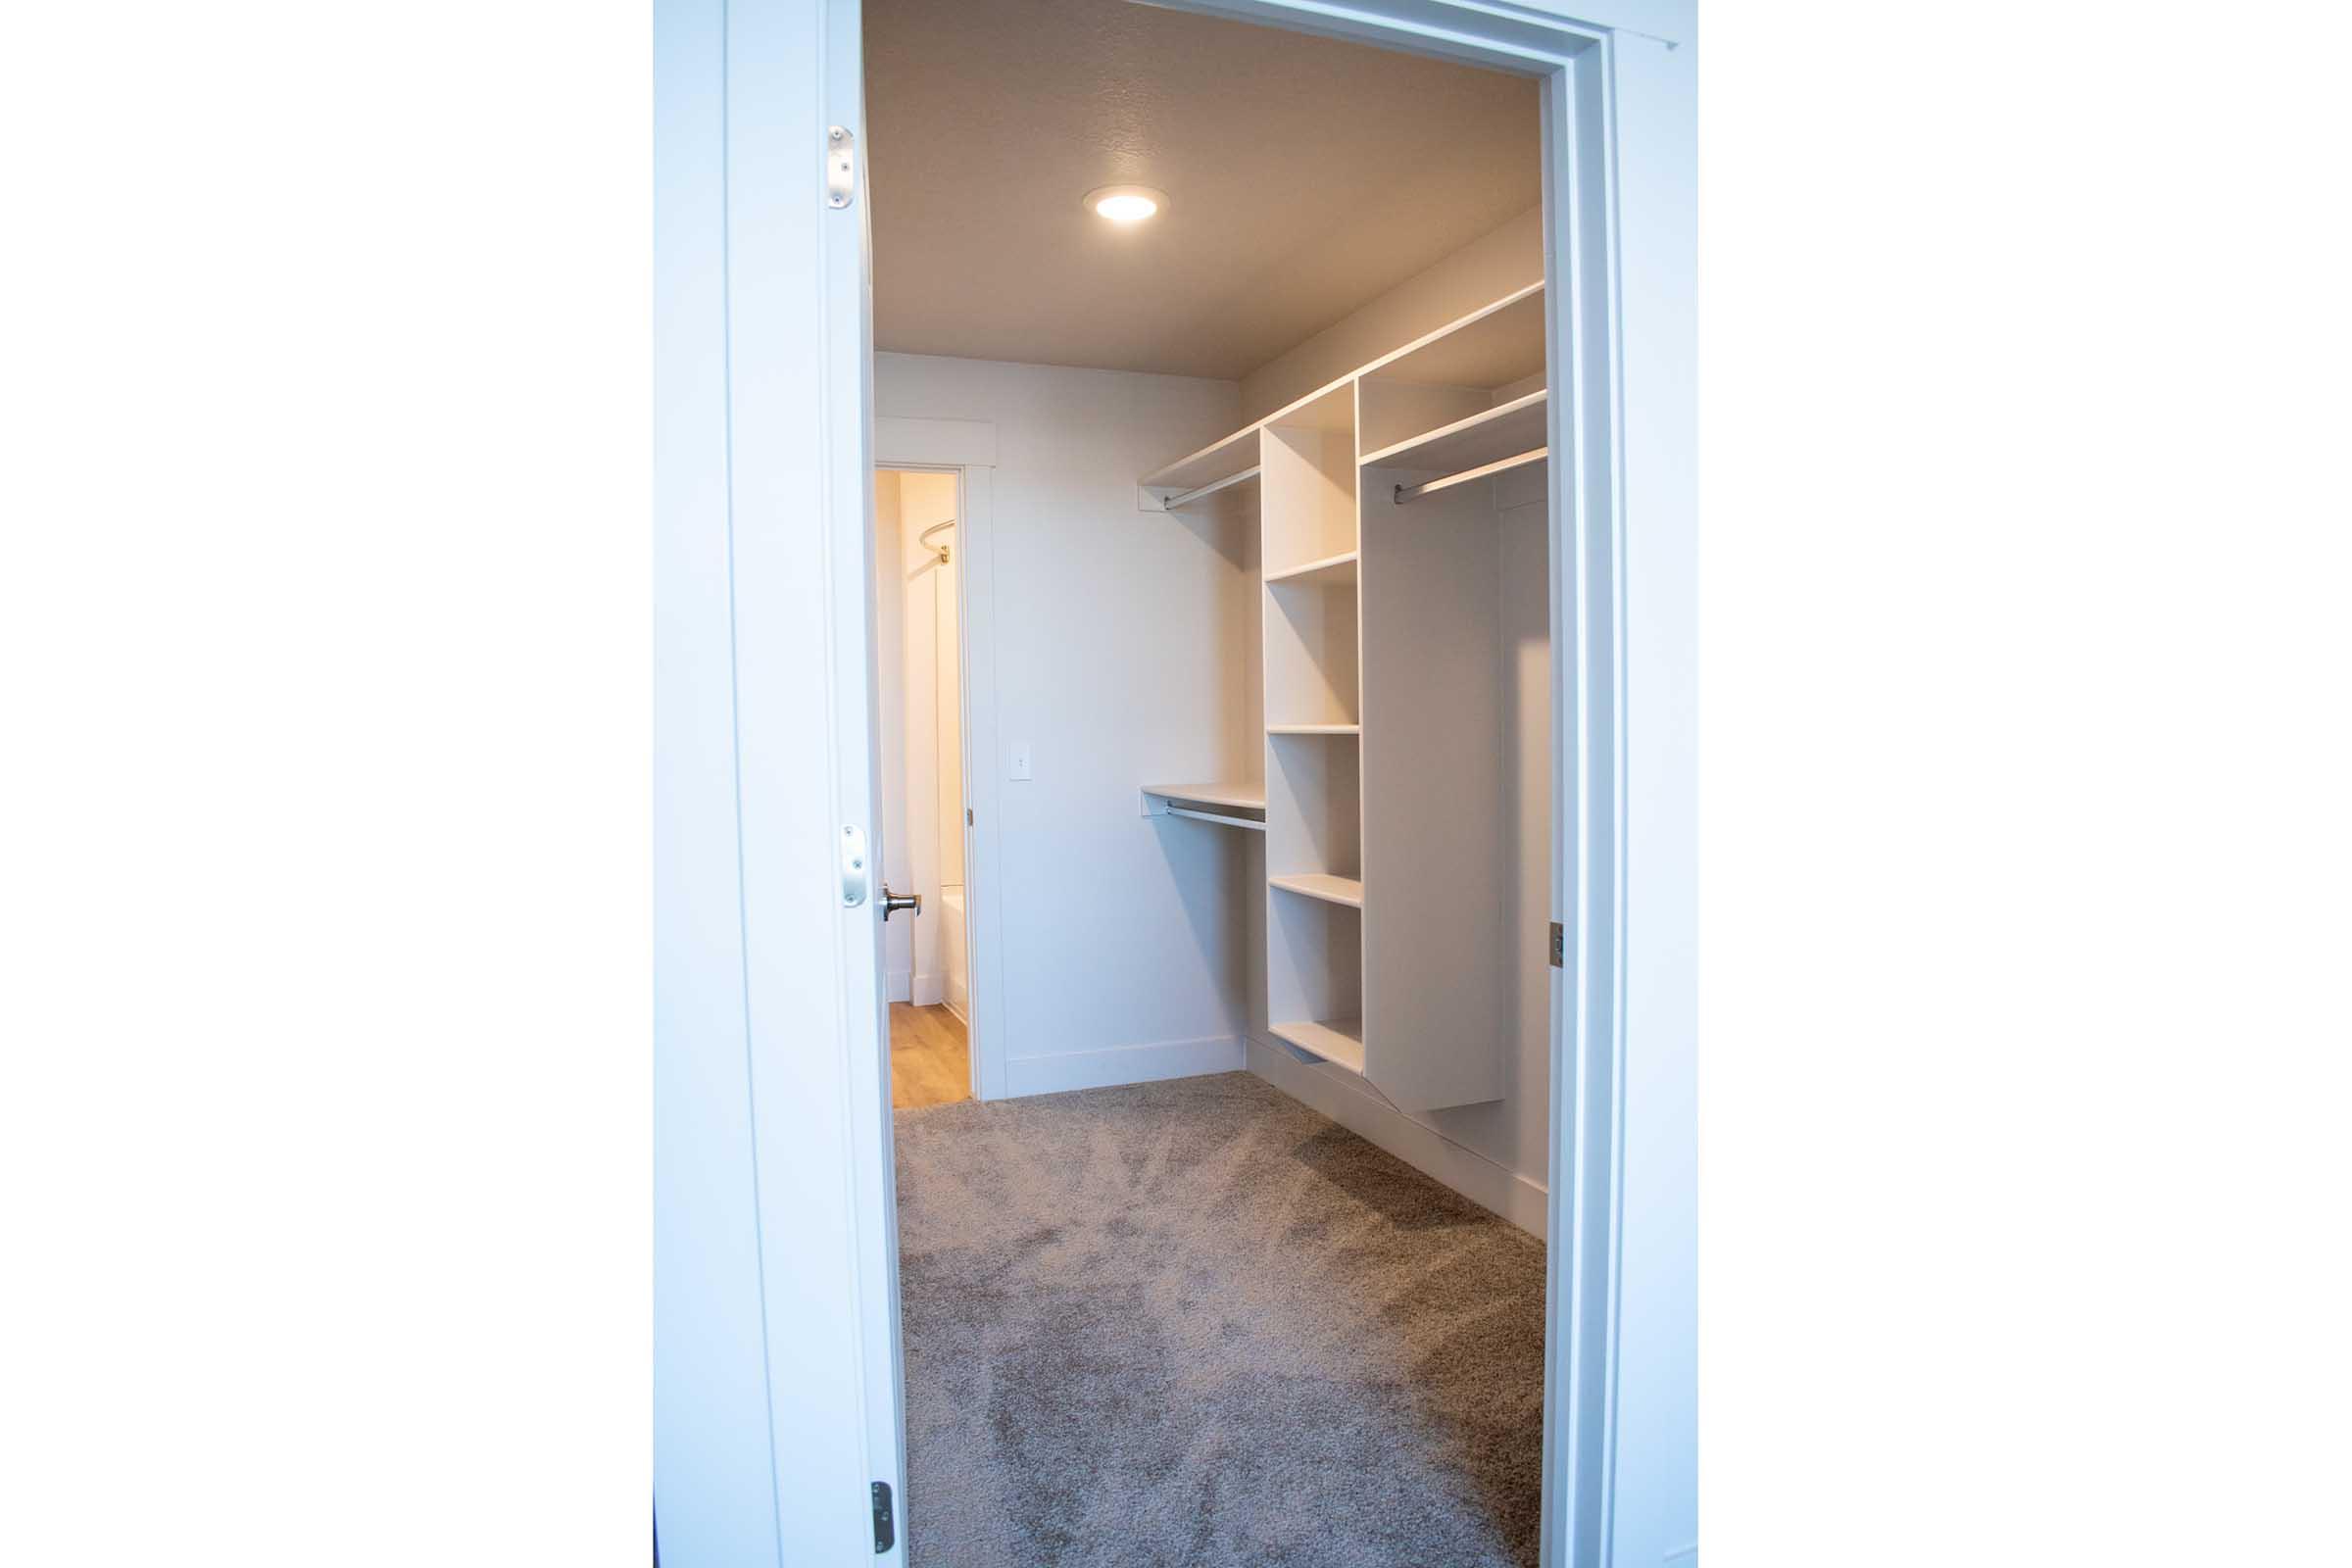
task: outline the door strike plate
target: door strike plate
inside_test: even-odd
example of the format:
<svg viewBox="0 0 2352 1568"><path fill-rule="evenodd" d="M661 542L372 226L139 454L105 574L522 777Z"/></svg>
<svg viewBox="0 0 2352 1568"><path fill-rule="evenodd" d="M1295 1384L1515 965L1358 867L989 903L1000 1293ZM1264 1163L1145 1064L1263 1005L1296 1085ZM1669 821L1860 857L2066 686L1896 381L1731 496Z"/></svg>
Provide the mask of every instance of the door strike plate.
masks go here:
<svg viewBox="0 0 2352 1568"><path fill-rule="evenodd" d="M841 125L829 126L826 156L826 185L828 207L835 210L846 209L852 204L855 192L855 142L851 132Z"/></svg>

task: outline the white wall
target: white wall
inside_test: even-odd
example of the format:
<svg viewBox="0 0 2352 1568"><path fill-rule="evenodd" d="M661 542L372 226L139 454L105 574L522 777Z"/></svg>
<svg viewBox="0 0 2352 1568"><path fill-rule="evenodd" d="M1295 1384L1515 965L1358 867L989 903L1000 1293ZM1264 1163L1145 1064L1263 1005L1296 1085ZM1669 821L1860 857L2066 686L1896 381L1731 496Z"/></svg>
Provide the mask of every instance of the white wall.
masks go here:
<svg viewBox="0 0 2352 1568"><path fill-rule="evenodd" d="M1001 910L1004 1038L987 1047L1005 1055L1009 1092L1021 1094L1241 1066L1250 959L1244 928L1233 912L1252 893L1238 832L1140 812L1143 783L1256 773L1245 703L1257 591L1243 564L1239 524L1137 511L1137 476L1238 426L1238 387L1231 382L886 354L876 356L875 413L881 416L984 420L998 427L991 560L962 564L990 573L998 640L997 718L1004 746L1030 745L1034 778L1009 782L1005 756L972 760L999 770L1003 821L972 829L1001 835Z"/></svg>

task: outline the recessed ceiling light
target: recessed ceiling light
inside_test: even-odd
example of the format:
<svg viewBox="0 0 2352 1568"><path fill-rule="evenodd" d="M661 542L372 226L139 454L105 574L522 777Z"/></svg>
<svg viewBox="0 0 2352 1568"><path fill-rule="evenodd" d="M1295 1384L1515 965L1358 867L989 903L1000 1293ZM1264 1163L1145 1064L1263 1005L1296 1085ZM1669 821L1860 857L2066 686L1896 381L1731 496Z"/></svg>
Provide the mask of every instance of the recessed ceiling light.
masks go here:
<svg viewBox="0 0 2352 1568"><path fill-rule="evenodd" d="M1147 220L1167 207L1169 200L1163 191L1144 185L1124 184L1100 187L1086 193L1082 206L1114 223L1129 224Z"/></svg>

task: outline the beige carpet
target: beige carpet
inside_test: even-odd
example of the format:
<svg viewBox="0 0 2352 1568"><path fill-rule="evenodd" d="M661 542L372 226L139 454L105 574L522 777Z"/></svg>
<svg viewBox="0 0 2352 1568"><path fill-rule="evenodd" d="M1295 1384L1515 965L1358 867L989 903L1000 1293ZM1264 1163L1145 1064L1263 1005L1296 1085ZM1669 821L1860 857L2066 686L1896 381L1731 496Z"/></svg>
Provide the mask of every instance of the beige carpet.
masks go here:
<svg viewBox="0 0 2352 1568"><path fill-rule="evenodd" d="M1239 1073L982 1104L969 1102L897 1112L911 1568L1217 1567L1479 1568L1538 1561L1544 1246L1253 1077Z"/></svg>

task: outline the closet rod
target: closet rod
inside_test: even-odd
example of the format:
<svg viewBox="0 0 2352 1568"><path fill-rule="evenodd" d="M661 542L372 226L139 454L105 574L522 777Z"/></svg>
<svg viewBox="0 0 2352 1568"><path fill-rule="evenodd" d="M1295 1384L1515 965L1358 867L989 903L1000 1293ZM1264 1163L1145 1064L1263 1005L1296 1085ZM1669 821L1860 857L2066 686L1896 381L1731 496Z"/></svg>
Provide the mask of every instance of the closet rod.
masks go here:
<svg viewBox="0 0 2352 1568"><path fill-rule="evenodd" d="M1477 479L1545 460L1547 456L1547 446L1536 449L1427 482L1414 485L1396 484L1393 501L1398 504Z"/></svg>
<svg viewBox="0 0 2352 1568"><path fill-rule="evenodd" d="M933 535L955 527L956 519L952 517L923 530L918 536L918 544L928 544ZM937 563L944 565L951 563L951 547L947 545L934 546Z"/></svg>
<svg viewBox="0 0 2352 1568"><path fill-rule="evenodd" d="M1267 824L1263 821L1207 812L1170 804L1166 809L1166 814L1182 816L1218 824L1265 832Z"/></svg>
<svg viewBox="0 0 2352 1568"><path fill-rule="evenodd" d="M1222 490L1258 478L1261 466L1253 466L1237 473L1166 498L1162 504L1164 510L1172 511Z"/></svg>

